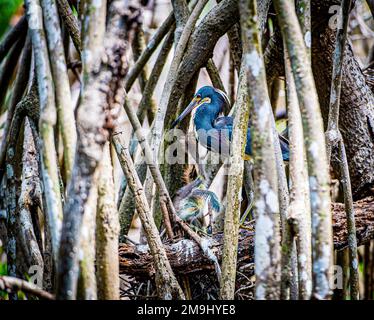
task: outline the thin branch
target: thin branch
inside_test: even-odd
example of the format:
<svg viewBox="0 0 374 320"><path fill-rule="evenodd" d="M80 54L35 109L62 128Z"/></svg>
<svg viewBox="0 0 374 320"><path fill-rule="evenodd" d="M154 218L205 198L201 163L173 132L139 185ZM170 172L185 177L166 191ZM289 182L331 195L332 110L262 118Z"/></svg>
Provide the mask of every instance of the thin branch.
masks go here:
<svg viewBox="0 0 374 320"><path fill-rule="evenodd" d="M9 51L14 44L19 40L19 38L26 34L27 32L28 25L27 24L27 20L25 16L24 16L20 18L20 19L17 23L3 38L3 39L0 44L0 63L2 62L4 58L9 52Z"/></svg>
<svg viewBox="0 0 374 320"><path fill-rule="evenodd" d="M160 77L162 71L164 67L168 56L173 44L174 36L173 32L174 28L172 28L169 32L165 39L159 54L150 74L149 78L145 85L143 92L142 98L139 104L137 112L140 121L143 122L145 115L146 108L149 108L151 103L153 93ZM130 147L130 152L132 155L135 150L135 147ZM148 121L152 122L154 118L154 113L153 118L148 116Z"/></svg>
<svg viewBox="0 0 374 320"><path fill-rule="evenodd" d="M327 156L330 164L332 149L338 144L340 136L339 133L339 110L341 93L342 83L342 69L347 38L347 34L349 19L349 14L352 1L350 0L343 0L342 5L341 13L343 21L343 25L337 27L337 31L336 42L332 65L333 69L330 95L329 114L326 137Z"/></svg>
<svg viewBox="0 0 374 320"><path fill-rule="evenodd" d="M67 185L70 180L74 161L77 136L75 123L74 112L71 97L70 87L66 64L63 44L57 9L55 0L41 0L43 10L44 22L48 41L49 57L53 62L51 65L55 92L58 121L58 125L62 138L63 145L65 180Z"/></svg>
<svg viewBox="0 0 374 320"><path fill-rule="evenodd" d="M353 206L352 191L351 187L349 171L345 149L344 143L342 138L340 138L339 145L339 155L340 161L341 179L343 188L345 208L347 220L348 237L349 255L349 262L350 270L349 274L350 290L350 298L353 300L359 300L359 278L358 251L357 249L358 247L356 235L355 214Z"/></svg>
<svg viewBox="0 0 374 320"><path fill-rule="evenodd" d="M229 51L230 57L232 72L235 76L235 69L239 74L240 70L242 54L242 43L240 35L240 27L238 23L234 25L228 30L227 35L229 40L230 52Z"/></svg>
<svg viewBox="0 0 374 320"><path fill-rule="evenodd" d="M21 161L20 148L17 148L18 141L21 140L20 137L21 128L24 117L24 113L20 111L28 101L28 96L17 105L17 106L10 130L10 138L6 155L6 188L5 193L7 216L7 231L8 243L6 248L7 258L7 266L8 274L15 277L20 272L17 269L17 253L21 250L17 246L16 236L17 234L17 212L16 214L17 206L17 195L19 184L19 167L17 164Z"/></svg>
<svg viewBox="0 0 374 320"><path fill-rule="evenodd" d="M254 192L254 184L252 172L253 172L253 165L250 161L246 160L245 162L244 160L244 169L243 184L247 197L249 206L253 208ZM242 219L241 220L242 223L246 220ZM246 208L249 209L249 208L250 207Z"/></svg>
<svg viewBox="0 0 374 320"><path fill-rule="evenodd" d="M171 12L161 26L153 36L150 40L147 46L133 66L129 71L126 77L125 90L129 91L141 71L147 62L162 40L172 27L175 22L173 12Z"/></svg>
<svg viewBox="0 0 374 320"><path fill-rule="evenodd" d="M119 212L120 230L120 241L122 242L124 237L127 235L132 223L135 212L135 204L134 197L131 191L128 187L126 182L126 189L120 203L118 208ZM142 184L146 178L147 171L147 167L146 163L142 160L139 164L136 158L135 160L136 161L135 165L138 176ZM138 156L141 157L141 154ZM130 152L131 154L131 149Z"/></svg>
<svg viewBox="0 0 374 320"><path fill-rule="evenodd" d="M367 3L369 7L373 17L374 17L374 0L366 0Z"/></svg>
<svg viewBox="0 0 374 320"><path fill-rule="evenodd" d="M32 206L37 207L41 194L40 181L39 179L37 153L28 119L25 119L25 122L22 163L23 164L21 190L17 205L17 232L18 245L24 252L28 269L30 266L37 266L43 270L44 266L43 258L41 252L42 248L36 236L35 231L39 229L39 226L33 225L32 212Z"/></svg>
<svg viewBox="0 0 374 320"><path fill-rule="evenodd" d="M118 135L113 135L112 140L115 147L124 173L128 182L129 187L131 188L134 195L137 206L137 211L141 220L154 261L155 264L157 289L159 297L166 300L173 299L185 299L184 295L174 275L162 244L162 242L152 216L144 191L143 187L138 177L128 149L123 147Z"/></svg>
<svg viewBox="0 0 374 320"><path fill-rule="evenodd" d="M176 211L173 204L170 196L163 179L160 171L157 165L154 161L152 151L142 130L142 127L138 118L135 112L129 105L127 101L125 101L124 106L127 115L134 130L139 143L142 148L146 163L152 175L154 180L158 187L160 195L160 201L165 202L169 210L170 210L169 215L164 215L164 220L165 226L171 225L172 218L176 216ZM173 233L169 228L169 237L172 238L174 237Z"/></svg>
<svg viewBox="0 0 374 320"><path fill-rule="evenodd" d="M282 76L285 74L284 67L284 63L282 63L284 58L283 49L283 41L282 36L280 31L274 33L268 41L266 48L264 52L264 58L266 69L266 73L268 85L268 88L271 88L280 76Z"/></svg>
<svg viewBox="0 0 374 320"><path fill-rule="evenodd" d="M177 45L179 41L186 24L189 16L190 14L188 6L186 0L172 0L173 11L176 23L175 34L174 38L175 37L174 41ZM195 4L196 6L196 1Z"/></svg>
<svg viewBox="0 0 374 320"><path fill-rule="evenodd" d="M208 73L214 87L221 90L221 91L225 92L225 88L223 84L223 82L220 76L219 71L214 62L213 59L209 59L206 65L206 69Z"/></svg>
<svg viewBox="0 0 374 320"><path fill-rule="evenodd" d="M110 143L106 144L100 168L100 175L98 183L98 197L96 223L96 261L97 269L96 274L98 290L98 298L105 300L119 300L119 286L120 288L119 277L118 242L119 227L118 214L115 204L114 193L113 169L110 154Z"/></svg>
<svg viewBox="0 0 374 320"><path fill-rule="evenodd" d="M220 298L226 300L230 299L233 300L235 295L235 284L237 264L237 252L239 228L240 206L240 202L243 179L245 148L247 141L247 134L249 115L248 90L241 90L238 97L236 113L234 118L233 133L230 149L230 153L227 190L227 206L224 221L224 244L222 262L222 276L220 288ZM243 33L243 37L246 36L245 21L242 22ZM247 79L244 75L241 80L246 83ZM243 61L243 69L246 67Z"/></svg>
<svg viewBox="0 0 374 320"><path fill-rule="evenodd" d="M307 49L309 55L311 58L312 35L311 14L311 4L312 0L296 0L296 11L300 24L304 40L305 45Z"/></svg>
<svg viewBox="0 0 374 320"><path fill-rule="evenodd" d="M24 280L13 277L5 276L0 276L0 290L11 291L15 292L16 291L23 291L23 292L31 294L42 299L50 300L54 300L55 299L54 295L51 294L41 289L35 285Z"/></svg>
<svg viewBox="0 0 374 320"><path fill-rule="evenodd" d="M228 88L229 93L229 97L230 101L234 101L236 92L235 91L236 86L235 83L236 82L235 75L235 64L234 57L230 49L229 56L229 90ZM238 68L240 74L240 65Z"/></svg>
<svg viewBox="0 0 374 320"><path fill-rule="evenodd" d="M48 220L48 217L45 211L46 205L46 197L42 196L42 200L41 204L43 209L43 215L45 223L44 226L44 244L43 257L44 261L43 284L43 288L51 293L54 288L55 280L55 256L53 255L53 251L52 236L50 228L50 224ZM39 111L39 102L38 100L33 104L33 108L28 108L27 112L27 116L31 128L34 141L38 150L37 155L39 178L41 184L42 182L42 158L40 150L40 146L42 146L42 144L38 129ZM32 83L31 89L36 91L36 85ZM30 112L32 109L36 109L34 111Z"/></svg>
<svg viewBox="0 0 374 320"><path fill-rule="evenodd" d="M188 41L198 19L200 15L208 0L198 0L198 1L187 21L184 29L176 48L172 63L171 64L162 94L160 100L159 106L156 115L154 124L152 130L151 135L153 158L155 161L158 157L160 146L162 139L162 132L163 132L165 116L174 84L176 79L175 76L177 72L179 66L181 62L187 46Z"/></svg>
<svg viewBox="0 0 374 320"><path fill-rule="evenodd" d="M299 299L306 300L310 299L312 288L312 277L311 230L311 222L309 192L308 175L305 158L304 138L300 111L295 84L287 52L285 55L285 64L287 87L287 99L288 121L290 148L290 163L289 167L290 177L290 203L287 223L291 223L293 231L297 239L298 272L299 290Z"/></svg>
<svg viewBox="0 0 374 320"><path fill-rule="evenodd" d="M67 0L57 0L58 10L60 16L69 34L78 53L79 55L82 50L81 40L81 36L77 18L75 17L71 8Z"/></svg>
<svg viewBox="0 0 374 320"><path fill-rule="evenodd" d="M97 266L96 263L96 239L95 235L96 227L96 215L98 191L98 179L94 179L90 187L90 190L88 194L88 198L83 208L84 212L81 229L82 229L78 245L79 255L79 271L77 299L82 300L97 300L97 286L95 272ZM100 170L97 168L96 172ZM99 173L95 173L96 176Z"/></svg>
<svg viewBox="0 0 374 320"><path fill-rule="evenodd" d="M132 46L132 50L134 58L134 60L137 60L146 47L145 42L145 36L142 24L139 24L134 31L134 38L131 44ZM147 63L146 62L139 74L138 79L141 91L143 92L145 85L148 80L149 72Z"/></svg>
<svg viewBox="0 0 374 320"><path fill-rule="evenodd" d="M10 49L9 53L1 66L0 75L0 115L6 110L4 104L7 92L12 80L12 76L17 66L17 63L23 47L25 43L26 34L21 34L19 38L15 43L13 47Z"/></svg>
<svg viewBox="0 0 374 320"><path fill-rule="evenodd" d="M82 78L83 76L82 91L83 91L88 80L90 74L95 67L95 63L101 58L104 49L103 45L105 30L107 11L107 1L105 0L98 2L96 6L93 0L86 0L83 2L84 6L84 11L82 14L83 21L82 22Z"/></svg>
<svg viewBox="0 0 374 320"><path fill-rule="evenodd" d="M41 172L44 189L43 195L45 199L45 209L48 219L47 218L52 239L52 253L55 263L57 262L57 254L59 246L61 224L63 215L62 208L61 194L58 169L56 165L57 161L54 137L54 127L56 123L56 117L55 98L49 59L48 55L47 44L43 27L43 19L41 10L39 0L26 0L25 3L27 16L34 54L40 106L40 112L39 129L42 145L37 146L41 148L42 168Z"/></svg>
<svg viewBox="0 0 374 320"><path fill-rule="evenodd" d="M6 152L10 136L9 137L10 128L16 106L21 100L25 90L27 86L28 81L30 72L31 58L31 40L29 34L20 59L19 65L23 67L18 68L18 69L15 81L12 92L12 94L7 110L7 118L3 130L3 137L0 147L0 181L2 181L4 170L4 161L6 156Z"/></svg>
<svg viewBox="0 0 374 320"><path fill-rule="evenodd" d="M76 0L78 1L76 5L77 13L78 20L81 26L82 27L85 14L85 9L86 5L89 0ZM83 27L82 30L83 31ZM81 32L83 33L85 32Z"/></svg>
<svg viewBox="0 0 374 320"><path fill-rule="evenodd" d="M342 74L345 51L347 40L347 34L349 21L349 17L352 1L350 0L343 0L341 13L343 21L343 25L337 28L336 42L333 60L333 64L332 79L330 95L329 114L326 136L328 163L330 162L332 150L337 144L339 155L339 161L341 181L343 187L344 199L348 223L349 243L350 287L350 295L352 300L359 300L359 278L357 249L356 230L354 217L352 193L350 176L344 142L339 129L339 117L340 101L342 85Z"/></svg>
<svg viewBox="0 0 374 320"><path fill-rule="evenodd" d="M290 297L296 300L295 294L298 290L297 288L296 273L293 266L296 266L297 255L296 251L295 240L290 226L288 223L288 215L290 200L288 185L283 158L283 154L281 148L279 135L276 128L275 117L272 108L270 112L271 131L273 138L275 157L278 192L279 208L281 227L281 240L282 248L281 267L282 271L281 280L281 299L287 299Z"/></svg>
<svg viewBox="0 0 374 320"><path fill-rule="evenodd" d="M271 4L271 0L258 0L256 1L257 5L258 19L259 19L258 24L258 28L261 35L263 33L267 23L268 12Z"/></svg>

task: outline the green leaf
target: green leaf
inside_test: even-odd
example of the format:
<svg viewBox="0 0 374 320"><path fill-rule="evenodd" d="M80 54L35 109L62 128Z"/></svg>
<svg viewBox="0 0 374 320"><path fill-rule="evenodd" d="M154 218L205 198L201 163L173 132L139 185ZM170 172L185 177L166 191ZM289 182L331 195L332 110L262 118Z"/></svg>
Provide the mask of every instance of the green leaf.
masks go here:
<svg viewBox="0 0 374 320"><path fill-rule="evenodd" d="M10 26L10 21L12 17L16 11L23 2L22 0L0 0L0 40L2 37L6 32Z"/></svg>

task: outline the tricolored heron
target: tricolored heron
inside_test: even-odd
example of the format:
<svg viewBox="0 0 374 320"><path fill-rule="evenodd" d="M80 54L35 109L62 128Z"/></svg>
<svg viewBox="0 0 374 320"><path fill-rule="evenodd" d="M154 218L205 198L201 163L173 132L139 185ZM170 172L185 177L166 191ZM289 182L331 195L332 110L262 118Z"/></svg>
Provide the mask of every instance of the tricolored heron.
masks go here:
<svg viewBox="0 0 374 320"><path fill-rule="evenodd" d="M198 177L192 182L185 186L178 191L174 200L174 204L177 210L178 216L183 220L194 226L198 229L202 231L206 230L208 234L212 234L212 224L215 217L220 214L222 208L218 198L215 193L206 189L202 178Z"/></svg>
<svg viewBox="0 0 374 320"><path fill-rule="evenodd" d="M172 124L172 129L185 118L189 114L193 111L193 123L197 141L207 148L207 149L225 156L229 156L230 152L230 143L232 139L233 122L233 118L229 116L220 116L225 108L230 104L228 97L223 91L209 86L204 86L198 90L193 99L187 107ZM289 161L289 146L287 140L280 136L280 143L284 162L285 161ZM245 160L249 160L252 155L251 136L251 131L248 127L247 134L247 141L245 149Z"/></svg>

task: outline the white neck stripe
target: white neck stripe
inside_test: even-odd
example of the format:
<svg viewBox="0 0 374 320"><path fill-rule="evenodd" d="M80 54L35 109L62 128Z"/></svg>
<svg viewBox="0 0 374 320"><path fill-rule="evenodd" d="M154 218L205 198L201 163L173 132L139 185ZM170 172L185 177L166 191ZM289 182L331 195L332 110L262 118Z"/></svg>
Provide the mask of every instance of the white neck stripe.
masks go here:
<svg viewBox="0 0 374 320"><path fill-rule="evenodd" d="M230 101L226 93L219 89L215 88L213 89L223 97L225 101L228 105L229 106L231 105Z"/></svg>

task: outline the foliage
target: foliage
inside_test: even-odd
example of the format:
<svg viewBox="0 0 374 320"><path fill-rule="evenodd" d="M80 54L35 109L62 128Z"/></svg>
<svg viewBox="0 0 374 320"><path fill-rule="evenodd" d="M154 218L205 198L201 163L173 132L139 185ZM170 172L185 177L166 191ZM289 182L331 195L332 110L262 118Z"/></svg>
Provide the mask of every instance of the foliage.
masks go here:
<svg viewBox="0 0 374 320"><path fill-rule="evenodd" d="M0 0L0 13L1 11L0 18L0 40L4 34L9 29L10 25L10 21L13 15L23 2L23 0Z"/></svg>

